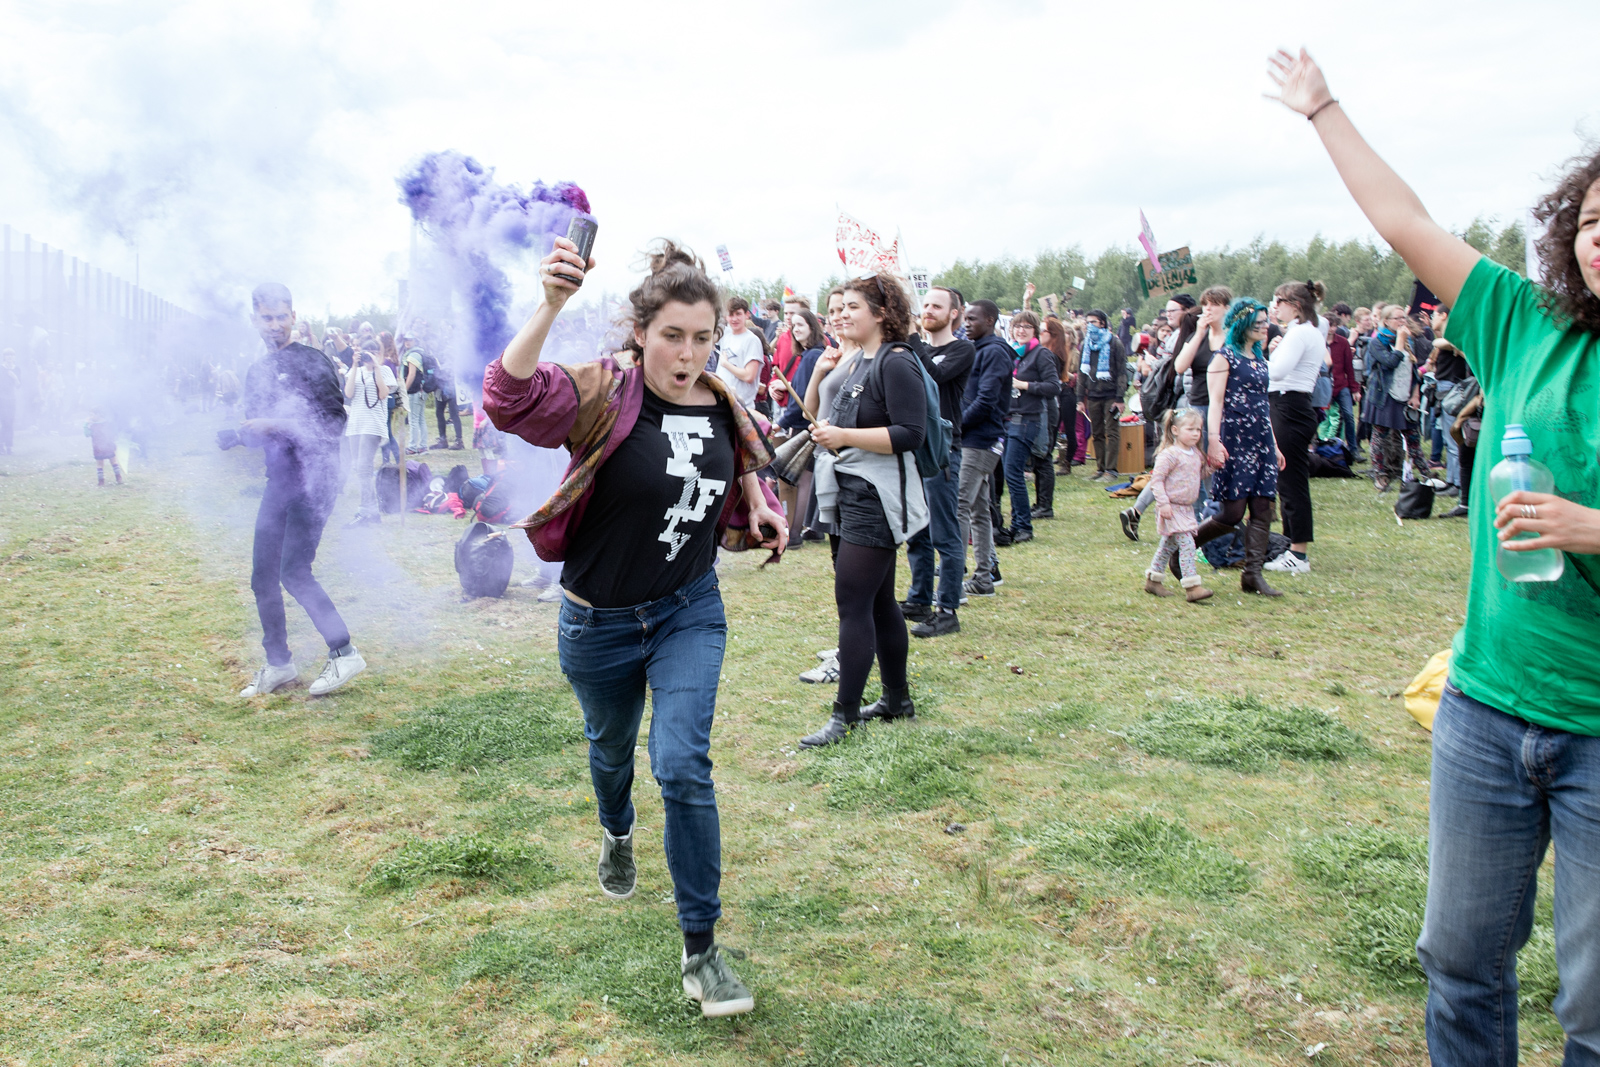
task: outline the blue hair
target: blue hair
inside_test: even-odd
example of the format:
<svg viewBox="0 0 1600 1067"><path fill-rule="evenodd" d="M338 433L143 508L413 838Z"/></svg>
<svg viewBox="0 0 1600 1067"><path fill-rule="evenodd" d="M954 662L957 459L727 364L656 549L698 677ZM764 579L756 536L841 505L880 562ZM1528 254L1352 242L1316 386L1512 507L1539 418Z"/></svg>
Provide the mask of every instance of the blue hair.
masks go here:
<svg viewBox="0 0 1600 1067"><path fill-rule="evenodd" d="M1225 325L1227 329L1227 343L1236 351L1242 351L1246 337L1253 327L1256 315L1267 310L1265 305L1251 297L1240 297L1232 303L1225 318ZM1259 356L1261 347L1258 341L1252 345L1252 354Z"/></svg>

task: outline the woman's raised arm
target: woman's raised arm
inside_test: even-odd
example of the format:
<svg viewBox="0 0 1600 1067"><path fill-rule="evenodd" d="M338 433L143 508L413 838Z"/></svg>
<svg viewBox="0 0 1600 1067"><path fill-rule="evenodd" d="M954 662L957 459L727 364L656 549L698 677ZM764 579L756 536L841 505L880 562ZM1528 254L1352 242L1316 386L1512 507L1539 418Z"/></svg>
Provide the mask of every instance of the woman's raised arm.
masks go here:
<svg viewBox="0 0 1600 1067"><path fill-rule="evenodd" d="M1482 255L1433 220L1413 190L1382 159L1361 136L1328 89L1322 72L1302 47L1297 58L1282 49L1269 59L1269 75L1281 91L1268 97L1311 119L1346 187L1381 237L1397 252L1423 283L1449 305L1454 305L1468 276Z"/></svg>

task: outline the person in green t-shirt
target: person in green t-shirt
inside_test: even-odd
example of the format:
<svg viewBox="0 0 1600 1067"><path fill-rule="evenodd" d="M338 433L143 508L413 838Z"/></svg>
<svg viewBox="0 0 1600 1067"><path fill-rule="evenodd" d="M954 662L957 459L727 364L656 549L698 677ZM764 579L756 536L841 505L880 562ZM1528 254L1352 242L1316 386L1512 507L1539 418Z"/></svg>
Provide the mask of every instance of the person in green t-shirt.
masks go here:
<svg viewBox="0 0 1600 1067"><path fill-rule="evenodd" d="M1538 867L1553 840L1556 955L1561 987L1552 1007L1567 1035L1566 1064L1600 1064L1600 612L1600 379L1600 153L1575 159L1534 213L1546 229L1537 246L1545 284L1536 284L1485 257L1432 220L1416 195L1362 138L1331 94L1316 63L1302 49L1297 57L1281 51L1269 61L1280 102L1311 120L1347 187L1373 226L1451 311L1446 337L1467 356L1485 399L1469 516L1474 544L1465 622L1454 641L1449 681L1434 721L1430 794L1429 889L1418 955L1429 982L1426 1029L1434 1065L1505 1064L1516 1061L1518 1009L1515 955L1531 934ZM1496 503L1483 500L1506 424L1523 424L1537 455L1554 473L1555 494L1515 491ZM1563 550L1567 567L1558 581L1512 583L1498 573L1495 548ZM1538 536L1524 541L1507 540L1526 530Z"/></svg>

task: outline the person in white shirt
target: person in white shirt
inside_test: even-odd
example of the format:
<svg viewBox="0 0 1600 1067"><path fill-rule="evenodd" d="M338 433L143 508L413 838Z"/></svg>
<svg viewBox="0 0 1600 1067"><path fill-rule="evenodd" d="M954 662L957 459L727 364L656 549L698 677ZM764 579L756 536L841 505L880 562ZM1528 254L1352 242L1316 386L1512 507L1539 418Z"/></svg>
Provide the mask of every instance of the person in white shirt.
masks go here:
<svg viewBox="0 0 1600 1067"><path fill-rule="evenodd" d="M1292 282L1277 287L1272 313L1284 331L1272 347L1268 358L1270 411L1274 436L1285 463L1278 480L1284 534L1291 543L1289 551L1265 565L1266 569L1293 574L1310 573L1306 551L1313 538L1313 508L1309 488L1309 447L1315 439L1318 419L1310 398L1318 376L1330 359L1316 307L1326 294L1321 282L1306 283Z"/></svg>
<svg viewBox="0 0 1600 1067"><path fill-rule="evenodd" d="M760 376L765 357L764 343L749 328L750 310L748 302L743 297L733 296L727 302L727 330L719 344L719 360L716 372L727 384L746 409L754 411Z"/></svg>
<svg viewBox="0 0 1600 1067"><path fill-rule="evenodd" d="M387 365L379 361L374 350L362 350L355 358L354 366L345 377L344 385L347 413L346 429L342 442L342 460L360 486L361 504L354 519L346 527L380 523L381 519L375 484L374 457L381 446L387 441L389 412L387 400L396 385L396 379Z"/></svg>

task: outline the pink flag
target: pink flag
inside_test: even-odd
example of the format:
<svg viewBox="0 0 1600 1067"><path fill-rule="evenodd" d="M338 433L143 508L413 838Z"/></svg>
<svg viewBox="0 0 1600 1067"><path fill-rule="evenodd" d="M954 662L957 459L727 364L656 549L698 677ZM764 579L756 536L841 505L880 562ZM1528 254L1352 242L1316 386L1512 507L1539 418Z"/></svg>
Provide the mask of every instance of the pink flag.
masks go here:
<svg viewBox="0 0 1600 1067"><path fill-rule="evenodd" d="M1151 265L1152 273L1160 273L1162 269L1153 232L1144 213L1141 208L1140 213L1141 232L1139 236L1139 241L1146 253Z"/></svg>

